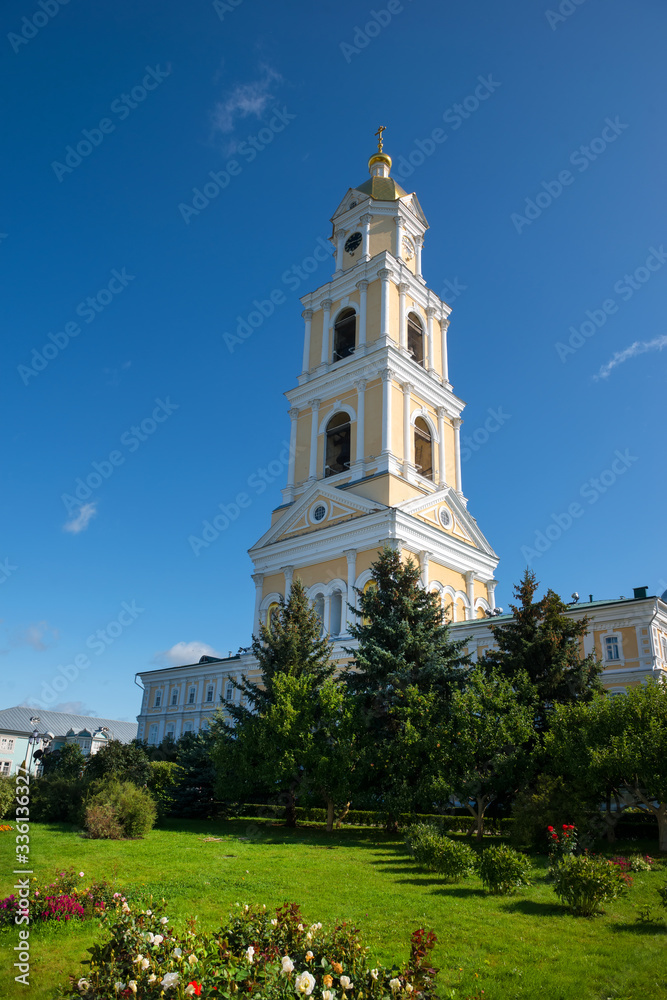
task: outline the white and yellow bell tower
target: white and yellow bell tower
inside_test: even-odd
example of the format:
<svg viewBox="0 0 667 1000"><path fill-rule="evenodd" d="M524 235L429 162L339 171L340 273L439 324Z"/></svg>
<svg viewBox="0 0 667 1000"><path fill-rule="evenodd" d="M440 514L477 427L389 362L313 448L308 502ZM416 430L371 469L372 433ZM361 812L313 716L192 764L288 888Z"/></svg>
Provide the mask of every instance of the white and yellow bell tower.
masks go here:
<svg viewBox="0 0 667 1000"><path fill-rule="evenodd" d="M423 586L439 592L447 617L454 621L479 618L494 609L494 572L498 559L467 510L461 479L460 426L464 403L454 393L449 378L446 341L451 308L426 286L422 273L422 249L428 224L415 193L407 194L390 175L392 159L384 153L381 128L377 153L369 159L370 179L348 191L332 217L336 267L329 281L302 298L305 327L302 369L295 387L286 393L291 421L291 460L282 504L273 513L271 527L249 552L255 567L256 598L254 631L290 587L294 576L300 577L339 653L350 642L347 632L356 587L362 589L370 578L370 566L383 546L389 543L420 564Z"/></svg>

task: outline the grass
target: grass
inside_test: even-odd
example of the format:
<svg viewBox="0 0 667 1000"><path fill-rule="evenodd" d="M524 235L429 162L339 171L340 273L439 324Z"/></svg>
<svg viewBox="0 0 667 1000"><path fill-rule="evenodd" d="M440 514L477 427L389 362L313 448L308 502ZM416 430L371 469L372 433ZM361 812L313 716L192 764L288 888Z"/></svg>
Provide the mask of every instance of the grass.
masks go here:
<svg viewBox="0 0 667 1000"><path fill-rule="evenodd" d="M407 958L409 935L418 925L434 929L439 939L434 961L441 969L438 994L447 1000L565 1000L667 1000L667 923L659 920L646 924L635 921L639 909L648 905L656 918L661 913L655 887L664 884L667 869L637 874L629 895L608 905L605 916L589 919L571 917L545 880L547 859L536 857L534 885L514 897L488 897L476 876L454 885L421 871L406 855L401 841L373 829L327 832L311 828L292 830L261 823L178 821L151 833L145 840L121 842L87 840L65 826L32 824L31 857L36 875L47 875L71 864L91 877L117 878L121 887L136 893L166 897L172 923L196 913L203 929L216 927L234 902L262 902L274 907L287 900L299 902L308 920L330 922L344 917L358 923L375 959L391 965ZM80 963L100 931L94 921L82 925L31 929L31 999L52 1000L55 987L70 973L82 974ZM9 1000L25 995L25 987L13 982L12 957L18 934L13 928L0 934L0 997ZM0 833L0 898L12 892L12 833ZM655 851L655 844L615 844L615 852Z"/></svg>

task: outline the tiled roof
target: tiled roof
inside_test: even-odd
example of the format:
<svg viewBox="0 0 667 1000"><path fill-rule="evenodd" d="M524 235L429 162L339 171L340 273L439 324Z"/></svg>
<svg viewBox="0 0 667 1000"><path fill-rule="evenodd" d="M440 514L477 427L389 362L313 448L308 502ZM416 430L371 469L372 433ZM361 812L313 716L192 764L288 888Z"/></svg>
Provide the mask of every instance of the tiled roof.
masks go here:
<svg viewBox="0 0 667 1000"><path fill-rule="evenodd" d="M88 717L49 711L23 706L17 706L0 710L0 730L31 733L35 727L30 721L31 717L38 716L40 721L36 726L40 733L50 732L57 736L65 736L69 729L77 733L87 728L91 733L104 726L109 727L110 737L128 743L137 736L137 723L93 717Z"/></svg>

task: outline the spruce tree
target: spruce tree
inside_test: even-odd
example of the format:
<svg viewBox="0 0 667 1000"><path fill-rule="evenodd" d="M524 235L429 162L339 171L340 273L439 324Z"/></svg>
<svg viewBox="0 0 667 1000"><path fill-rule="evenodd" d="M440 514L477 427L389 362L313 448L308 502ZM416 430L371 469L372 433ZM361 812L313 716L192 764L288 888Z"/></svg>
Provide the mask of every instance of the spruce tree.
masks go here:
<svg viewBox="0 0 667 1000"><path fill-rule="evenodd" d="M539 584L533 571L527 568L520 584L513 590L518 603L510 606L513 616L509 622L491 627L498 648L488 651L481 662L488 667L495 669L515 686L518 698L535 703L535 727L541 732L547 727L549 716L555 705L589 700L602 689L600 678L603 666L593 653L583 656L580 642L587 631L591 619L574 620L566 614L567 606L553 590L549 589L542 599L534 600Z"/></svg>
<svg viewBox="0 0 667 1000"><path fill-rule="evenodd" d="M351 634L358 642L358 648L346 650L355 658L346 673L347 688L354 700L359 729L361 762L357 772L364 777L367 795L386 813L388 829L395 828L399 812L413 808L433 785L432 757L429 751L429 733L451 699L453 690L464 682L470 662L463 652L465 641L452 641L437 594L425 591L421 584L419 570L411 560L404 564L396 550L385 547L372 567L374 586L358 592L360 621L349 629Z"/></svg>

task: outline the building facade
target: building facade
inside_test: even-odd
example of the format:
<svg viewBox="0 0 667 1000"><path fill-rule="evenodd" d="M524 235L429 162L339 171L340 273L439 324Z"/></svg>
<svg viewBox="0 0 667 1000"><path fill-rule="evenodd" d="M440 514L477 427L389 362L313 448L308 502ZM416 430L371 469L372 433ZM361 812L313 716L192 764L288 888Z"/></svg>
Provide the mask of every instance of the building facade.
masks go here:
<svg viewBox="0 0 667 1000"><path fill-rule="evenodd" d="M462 483L460 433L464 403L454 392L448 362L449 305L428 287L421 271L428 224L415 193L406 193L390 175L391 161L380 145L369 161L369 178L347 192L332 216L333 273L323 285L303 296L303 354L296 385L286 392L291 420L288 478L266 533L250 548L255 588L253 632L269 619L298 576L334 645L334 660L342 667L352 642L348 632L358 591L369 585L372 564L383 546L389 545L418 564L424 588L437 592L444 613L462 635L470 635L469 651L476 657L493 642L488 619L495 615L496 555L469 510ZM151 743L207 727L222 695L239 697L231 682L243 675L256 680L257 664L249 652L233 657L138 673L144 692L138 722L139 736ZM615 635L622 659L609 666L609 681L623 687L626 675L638 679L665 667L658 636L666 633L639 612L639 602L630 602L632 624L617 627L616 602L598 602L588 608L601 623L590 639L604 654Z"/></svg>
<svg viewBox="0 0 667 1000"><path fill-rule="evenodd" d="M41 755L39 751L53 751L68 743L78 743L85 757L95 753L110 740L116 739L126 743L137 737L137 723L73 715L66 713L37 710L29 707L17 706L0 711L0 774L7 776L14 774L18 766L26 764L32 773L39 773Z"/></svg>

